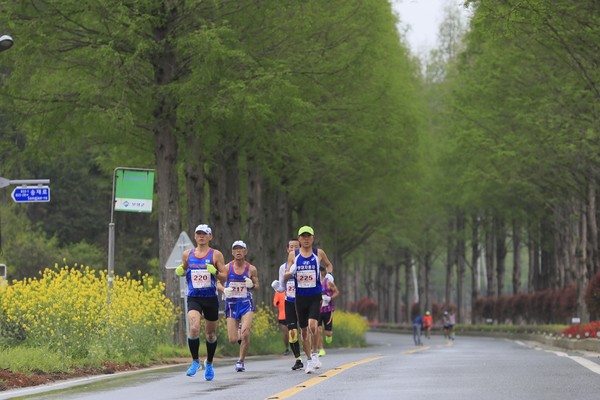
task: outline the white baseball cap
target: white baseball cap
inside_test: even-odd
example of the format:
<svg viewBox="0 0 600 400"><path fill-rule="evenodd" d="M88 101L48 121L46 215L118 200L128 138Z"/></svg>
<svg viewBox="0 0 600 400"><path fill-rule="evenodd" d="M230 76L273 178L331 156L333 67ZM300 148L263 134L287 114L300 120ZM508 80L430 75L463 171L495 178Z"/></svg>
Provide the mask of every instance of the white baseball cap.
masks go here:
<svg viewBox="0 0 600 400"><path fill-rule="evenodd" d="M237 246L239 246L245 249L247 249L247 245L242 241L240 240L236 240L232 245L232 250Z"/></svg>
<svg viewBox="0 0 600 400"><path fill-rule="evenodd" d="M207 234L212 234L212 231L210 227L206 224L199 224L195 229L195 233L203 232Z"/></svg>

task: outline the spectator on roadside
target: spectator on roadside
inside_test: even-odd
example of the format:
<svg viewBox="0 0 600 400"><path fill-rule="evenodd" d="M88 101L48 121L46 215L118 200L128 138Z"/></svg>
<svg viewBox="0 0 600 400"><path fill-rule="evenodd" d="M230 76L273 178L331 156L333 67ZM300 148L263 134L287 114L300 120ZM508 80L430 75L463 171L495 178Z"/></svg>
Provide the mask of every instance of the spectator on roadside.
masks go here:
<svg viewBox="0 0 600 400"><path fill-rule="evenodd" d="M415 345L419 346L422 345L421 340L421 334L423 326L423 319L421 315L417 314L414 318L412 323L413 327L413 337Z"/></svg>

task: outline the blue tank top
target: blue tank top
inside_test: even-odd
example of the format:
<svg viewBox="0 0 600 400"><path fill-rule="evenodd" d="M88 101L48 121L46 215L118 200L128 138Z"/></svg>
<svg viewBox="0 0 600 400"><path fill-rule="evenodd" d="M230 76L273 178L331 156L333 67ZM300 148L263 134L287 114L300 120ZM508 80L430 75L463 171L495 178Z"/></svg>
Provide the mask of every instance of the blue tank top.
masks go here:
<svg viewBox="0 0 600 400"><path fill-rule="evenodd" d="M300 249L295 250L295 260L296 270L295 274L296 292L296 296L310 296L323 293L320 279L318 253L317 249L313 247L310 257L305 257L300 254Z"/></svg>
<svg viewBox="0 0 600 400"><path fill-rule="evenodd" d="M217 296L216 278L206 269L206 264L213 264L213 257L214 249L209 248L209 250L203 257L199 258L195 256L195 248L190 252L188 258L188 268L186 272L186 279L188 286L188 296L193 297L208 297Z"/></svg>
<svg viewBox="0 0 600 400"><path fill-rule="evenodd" d="M243 274L236 274L234 271L233 261L228 264L228 273L226 282L225 287L229 287L233 288L232 297L225 299L228 304L234 303L238 303L246 301L252 298L252 296L250 292L246 286L245 279L247 277L249 277L249 268L250 264L246 262Z"/></svg>

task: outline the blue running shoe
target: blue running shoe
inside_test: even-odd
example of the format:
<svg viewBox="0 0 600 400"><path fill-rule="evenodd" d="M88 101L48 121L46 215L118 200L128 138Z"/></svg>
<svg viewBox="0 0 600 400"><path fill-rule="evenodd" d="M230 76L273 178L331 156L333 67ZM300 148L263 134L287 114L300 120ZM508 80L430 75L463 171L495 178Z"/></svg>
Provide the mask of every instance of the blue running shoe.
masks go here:
<svg viewBox="0 0 600 400"><path fill-rule="evenodd" d="M200 368L200 364L199 361L195 360L193 360L191 365L188 369L186 373L187 376L194 376L199 368Z"/></svg>
<svg viewBox="0 0 600 400"><path fill-rule="evenodd" d="M245 370L244 362L240 360L239 359L236 363L236 367L235 368L236 372L244 372Z"/></svg>
<svg viewBox="0 0 600 400"><path fill-rule="evenodd" d="M214 371L212 363L209 363L205 362L205 380L210 381L214 378Z"/></svg>

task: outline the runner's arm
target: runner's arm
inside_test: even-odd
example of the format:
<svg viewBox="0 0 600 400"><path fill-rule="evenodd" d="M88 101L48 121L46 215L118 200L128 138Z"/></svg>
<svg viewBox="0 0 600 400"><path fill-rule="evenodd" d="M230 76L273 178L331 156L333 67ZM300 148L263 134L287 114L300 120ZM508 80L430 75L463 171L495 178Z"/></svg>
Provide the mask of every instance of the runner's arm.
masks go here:
<svg viewBox="0 0 600 400"><path fill-rule="evenodd" d="M325 265L327 272L332 274L333 272L333 265L329 259L328 258L326 254L322 249L318 249L318 254L320 262L320 264Z"/></svg>

